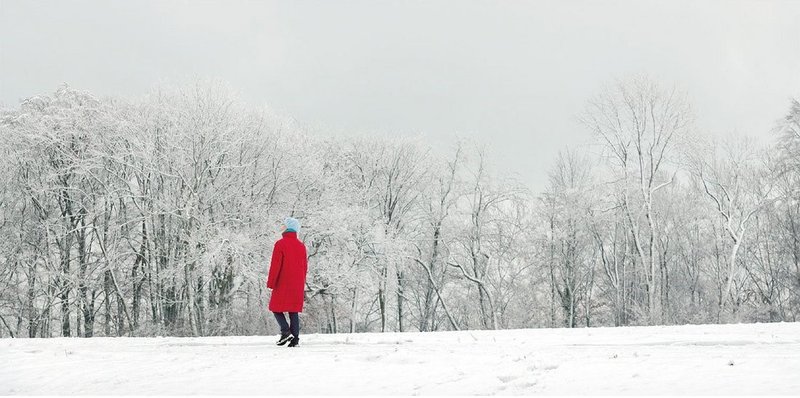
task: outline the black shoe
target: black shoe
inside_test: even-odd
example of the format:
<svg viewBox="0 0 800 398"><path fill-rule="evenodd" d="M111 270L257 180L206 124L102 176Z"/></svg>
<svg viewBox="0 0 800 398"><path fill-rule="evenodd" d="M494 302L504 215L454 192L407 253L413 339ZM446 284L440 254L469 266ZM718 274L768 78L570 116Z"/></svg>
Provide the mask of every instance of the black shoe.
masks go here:
<svg viewBox="0 0 800 398"><path fill-rule="evenodd" d="M279 346L283 346L284 345L291 340L293 340L293 335L289 333L285 334L281 334L280 338L277 342L276 344Z"/></svg>
<svg viewBox="0 0 800 398"><path fill-rule="evenodd" d="M289 343L288 347L295 347L299 345L299 338L297 337L293 337L295 338L292 338L290 343Z"/></svg>

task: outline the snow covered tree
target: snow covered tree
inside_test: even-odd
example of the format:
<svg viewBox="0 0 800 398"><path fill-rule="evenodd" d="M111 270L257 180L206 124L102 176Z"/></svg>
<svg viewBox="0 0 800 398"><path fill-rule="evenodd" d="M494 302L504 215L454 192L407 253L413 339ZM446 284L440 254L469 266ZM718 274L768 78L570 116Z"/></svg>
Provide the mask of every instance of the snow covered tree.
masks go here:
<svg viewBox="0 0 800 398"><path fill-rule="evenodd" d="M558 303L563 313L563 324L567 327L577 327L579 307L581 302L588 300L594 276L594 263L592 255L593 243L590 234L590 215L593 207L592 198L593 182L588 160L573 152L561 152L549 174L549 186L543 197L545 215L549 225L549 268L552 299L558 298Z"/></svg>
<svg viewBox="0 0 800 398"><path fill-rule="evenodd" d="M669 172L669 162L675 159L677 146L691 133L692 111L684 95L676 89L665 90L648 78L639 77L626 81L622 81L590 101L581 118L582 122L596 134L600 141L605 154L609 158L616 187L628 226L639 265L644 272L644 286L647 301L646 316L652 325L660 322L657 277L659 254L656 246L661 232L658 192L674 181L674 173Z"/></svg>
<svg viewBox="0 0 800 398"><path fill-rule="evenodd" d="M779 142L760 153L741 140L709 148L685 145L691 126L691 112L683 95L642 78L621 82L589 103L582 120L599 137L600 154L567 149L554 163L548 188L537 196L509 177L495 175L482 146L459 143L446 152L418 139L316 136L292 119L247 107L222 83L211 81L158 89L138 101L102 98L63 85L51 94L31 97L0 113L0 329L0 336L29 337L265 334L275 332L264 279L278 226L287 215L300 218L309 258L304 329L323 333L561 326L567 327L700 322L797 320L800 315L800 160L800 106L795 100L777 129ZM676 161L688 154L687 169Z"/></svg>
<svg viewBox="0 0 800 398"><path fill-rule="evenodd" d="M703 190L713 204L713 208L722 220L722 228L731 241L727 263L727 268L724 274L719 295L719 312L724 311L729 301L736 277L740 277L737 257L754 216L769 202L772 188L770 176L764 174L765 168L759 161L760 157L754 150L754 145L746 140L724 143L721 148L713 143L707 152L696 159L693 170L696 175Z"/></svg>

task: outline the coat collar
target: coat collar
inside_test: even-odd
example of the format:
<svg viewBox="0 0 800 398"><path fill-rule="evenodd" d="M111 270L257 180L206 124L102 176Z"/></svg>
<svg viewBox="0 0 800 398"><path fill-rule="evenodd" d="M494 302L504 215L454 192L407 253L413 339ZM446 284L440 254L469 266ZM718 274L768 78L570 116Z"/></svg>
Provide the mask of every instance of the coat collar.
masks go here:
<svg viewBox="0 0 800 398"><path fill-rule="evenodd" d="M297 238L297 232L291 231L285 231L287 232L283 232L282 235L285 238Z"/></svg>

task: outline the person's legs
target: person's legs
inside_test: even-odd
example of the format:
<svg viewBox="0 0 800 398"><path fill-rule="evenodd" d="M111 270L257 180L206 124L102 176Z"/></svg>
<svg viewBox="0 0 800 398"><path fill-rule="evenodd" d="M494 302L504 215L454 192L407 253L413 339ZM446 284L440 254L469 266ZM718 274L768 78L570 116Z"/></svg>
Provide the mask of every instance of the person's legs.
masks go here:
<svg viewBox="0 0 800 398"><path fill-rule="evenodd" d="M296 338L300 337L299 336L300 325L299 316L297 312L289 312L290 322L290 328L292 335Z"/></svg>
<svg viewBox="0 0 800 398"><path fill-rule="evenodd" d="M281 331L281 336L276 344L280 346L284 345L291 340L293 336L290 333L290 326L287 322L284 313L280 312L273 312L274 315L280 327Z"/></svg>
<svg viewBox="0 0 800 398"><path fill-rule="evenodd" d="M274 315L278 323L281 330L281 334L284 335L288 334L290 331L290 326L287 322L285 315L281 312L273 312Z"/></svg>

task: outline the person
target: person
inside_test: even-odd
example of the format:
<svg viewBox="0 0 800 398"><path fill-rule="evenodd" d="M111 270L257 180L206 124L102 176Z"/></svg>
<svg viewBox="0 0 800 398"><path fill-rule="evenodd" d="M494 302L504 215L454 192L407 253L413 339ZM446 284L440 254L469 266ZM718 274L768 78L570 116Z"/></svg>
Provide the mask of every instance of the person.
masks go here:
<svg viewBox="0 0 800 398"><path fill-rule="evenodd" d="M301 226L297 219L288 216L284 221L281 227L282 231L282 238L275 242L270 264L267 281L267 288L272 290L268 308L274 315L279 325L281 332L277 345L281 346L289 342L289 347L296 347L299 343L300 322L298 313L303 312L304 294L307 270L307 252L304 243L298 239L297 234ZM285 315L288 311L290 323L287 323Z"/></svg>

